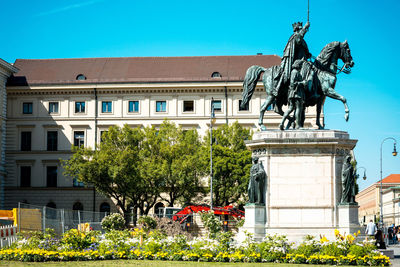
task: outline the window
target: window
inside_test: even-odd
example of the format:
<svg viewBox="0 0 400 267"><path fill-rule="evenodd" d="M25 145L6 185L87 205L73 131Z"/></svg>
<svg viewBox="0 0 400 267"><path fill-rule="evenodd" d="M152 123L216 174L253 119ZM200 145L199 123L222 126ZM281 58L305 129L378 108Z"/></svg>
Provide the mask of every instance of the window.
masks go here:
<svg viewBox="0 0 400 267"><path fill-rule="evenodd" d="M20 169L20 186L23 187L30 187L31 185L31 166L21 166Z"/></svg>
<svg viewBox="0 0 400 267"><path fill-rule="evenodd" d="M58 147L57 148L58 142L58 132L56 131L48 131L47 134L47 151L57 151Z"/></svg>
<svg viewBox="0 0 400 267"><path fill-rule="evenodd" d="M84 187L84 183L79 181L77 178L74 178L73 181L73 187Z"/></svg>
<svg viewBox="0 0 400 267"><path fill-rule="evenodd" d="M75 113L85 113L85 102L75 102Z"/></svg>
<svg viewBox="0 0 400 267"><path fill-rule="evenodd" d="M85 146L84 145L84 131L75 131L74 134L74 146L81 147Z"/></svg>
<svg viewBox="0 0 400 267"><path fill-rule="evenodd" d="M32 114L33 107L33 103L31 102L24 102L23 105L23 114Z"/></svg>
<svg viewBox="0 0 400 267"><path fill-rule="evenodd" d="M193 112L194 110L194 101L183 101L183 112Z"/></svg>
<svg viewBox="0 0 400 267"><path fill-rule="evenodd" d="M139 112L139 101L129 101L128 106L128 112Z"/></svg>
<svg viewBox="0 0 400 267"><path fill-rule="evenodd" d="M83 74L78 74L76 78L76 80L86 80L86 76Z"/></svg>
<svg viewBox="0 0 400 267"><path fill-rule="evenodd" d="M241 106L242 102L242 100L239 100L239 111L249 111L249 102L247 103L245 107L242 108Z"/></svg>
<svg viewBox="0 0 400 267"><path fill-rule="evenodd" d="M57 187L57 166L48 166L46 167L47 171L47 187Z"/></svg>
<svg viewBox="0 0 400 267"><path fill-rule="evenodd" d="M166 112L166 101L156 101L156 112Z"/></svg>
<svg viewBox="0 0 400 267"><path fill-rule="evenodd" d="M100 131L100 142L103 142L104 138L103 135L108 131Z"/></svg>
<svg viewBox="0 0 400 267"><path fill-rule="evenodd" d="M213 72L211 76L213 78L221 78L222 77L220 73L218 72Z"/></svg>
<svg viewBox="0 0 400 267"><path fill-rule="evenodd" d="M112 102L110 101L102 101L102 113L111 113L112 111Z"/></svg>
<svg viewBox="0 0 400 267"><path fill-rule="evenodd" d="M59 103L57 102L49 102L49 114L56 113L60 112L59 111Z"/></svg>
<svg viewBox="0 0 400 267"><path fill-rule="evenodd" d="M83 208L83 206L79 201L74 203L72 208L73 210L73 219L74 221L79 223L83 218L82 219L83 213L82 214Z"/></svg>
<svg viewBox="0 0 400 267"><path fill-rule="evenodd" d="M214 107L214 111L222 111L222 105L221 100L215 100L213 101L214 105L213 105Z"/></svg>
<svg viewBox="0 0 400 267"><path fill-rule="evenodd" d="M109 214L110 212L110 206L107 202L103 202L102 204L101 202L100 208L100 212L105 212Z"/></svg>
<svg viewBox="0 0 400 267"><path fill-rule="evenodd" d="M31 132L29 131L23 131L25 132L21 132L21 151L31 151Z"/></svg>

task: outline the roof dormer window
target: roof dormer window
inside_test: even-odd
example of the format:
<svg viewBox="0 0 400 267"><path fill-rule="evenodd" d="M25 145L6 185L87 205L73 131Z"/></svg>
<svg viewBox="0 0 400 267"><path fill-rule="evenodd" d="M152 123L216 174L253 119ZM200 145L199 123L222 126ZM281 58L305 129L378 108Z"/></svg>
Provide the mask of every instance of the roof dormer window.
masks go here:
<svg viewBox="0 0 400 267"><path fill-rule="evenodd" d="M213 72L211 76L213 78L221 78L222 77L220 73L218 72Z"/></svg>
<svg viewBox="0 0 400 267"><path fill-rule="evenodd" d="M76 80L86 80L86 76L82 74L79 74L76 76Z"/></svg>

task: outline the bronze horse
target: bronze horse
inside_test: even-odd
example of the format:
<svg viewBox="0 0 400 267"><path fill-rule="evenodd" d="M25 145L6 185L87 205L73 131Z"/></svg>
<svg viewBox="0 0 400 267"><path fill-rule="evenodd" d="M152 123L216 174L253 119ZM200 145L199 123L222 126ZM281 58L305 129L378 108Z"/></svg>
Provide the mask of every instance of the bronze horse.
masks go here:
<svg viewBox="0 0 400 267"><path fill-rule="evenodd" d="M342 101L345 108L345 120L347 121L349 117L349 110L346 99L335 91L336 75L341 72L349 74L354 64L347 41L341 42L334 41L328 44L323 48L314 62L310 62L306 61L302 66L301 72L303 77L310 82L306 91L306 99L304 107L317 105L317 110L316 125L321 129L325 128L320 122L320 115L323 104L327 96L334 99ZM280 73L279 66L274 66L266 69L260 66L254 65L249 68L246 72L243 84L242 102L242 106L247 105L251 98L261 74L264 73L262 79L265 90L267 94L266 100L261 107L259 121L260 130L267 130L263 123L264 113L271 104L275 104L275 112L283 116L282 106L287 104L287 91L288 85L284 86L281 90L277 90L277 84L279 80L276 76ZM344 62L344 66L339 70L337 63L339 58ZM314 73L313 77L306 77L310 72L311 68ZM289 127L294 118L290 118Z"/></svg>

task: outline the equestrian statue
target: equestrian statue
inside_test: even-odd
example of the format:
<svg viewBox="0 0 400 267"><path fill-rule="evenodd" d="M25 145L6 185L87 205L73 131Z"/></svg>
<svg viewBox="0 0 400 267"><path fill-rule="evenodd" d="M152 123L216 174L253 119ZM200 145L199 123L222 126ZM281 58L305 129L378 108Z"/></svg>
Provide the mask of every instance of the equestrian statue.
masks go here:
<svg viewBox="0 0 400 267"><path fill-rule="evenodd" d="M263 124L264 113L270 105L274 105L274 111L284 117L280 126L283 131L285 119L289 119L286 130L294 123L297 130L304 126L305 112L305 108L311 106L317 106L316 124L320 130L324 128L320 121L320 115L323 104L327 96L331 98L339 100L344 104L345 112L345 120L348 121L349 117L349 110L346 99L335 91L336 75L341 72L349 74L354 65L349 46L347 41L341 42L332 42L326 45L315 59L313 58L304 39L304 37L310 26L309 21L303 27L301 22L292 24L294 33L289 39L284 51L280 65L267 68L255 65L250 67L247 71L243 83L243 89L241 106L245 107L252 97L258 81L261 75L264 88L267 94L266 99L261 107L258 125L263 132L266 128ZM282 109L282 105L289 105L288 110L284 113ZM344 65L340 68L337 64L339 59L343 61ZM292 111L296 112L294 117L289 116ZM312 57L315 61L311 61Z"/></svg>

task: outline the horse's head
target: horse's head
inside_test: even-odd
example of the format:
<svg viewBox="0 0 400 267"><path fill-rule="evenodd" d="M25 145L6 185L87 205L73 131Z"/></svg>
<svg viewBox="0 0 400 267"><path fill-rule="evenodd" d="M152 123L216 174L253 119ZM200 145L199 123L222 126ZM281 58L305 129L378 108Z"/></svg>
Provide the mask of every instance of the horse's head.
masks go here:
<svg viewBox="0 0 400 267"><path fill-rule="evenodd" d="M344 40L346 41L340 43L340 53L339 58L343 61L345 65L345 69L346 69L349 74L351 70L350 68L354 66L354 62L352 58L351 53L347 40Z"/></svg>

